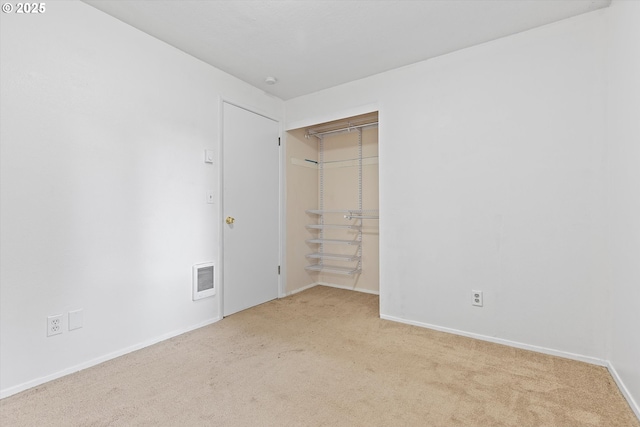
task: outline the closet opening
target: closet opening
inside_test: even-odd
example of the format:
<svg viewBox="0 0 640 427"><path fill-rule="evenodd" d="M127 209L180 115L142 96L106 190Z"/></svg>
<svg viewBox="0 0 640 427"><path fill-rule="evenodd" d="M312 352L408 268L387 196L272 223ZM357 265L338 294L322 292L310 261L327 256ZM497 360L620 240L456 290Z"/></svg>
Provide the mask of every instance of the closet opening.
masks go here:
<svg viewBox="0 0 640 427"><path fill-rule="evenodd" d="M291 294L318 284L376 294L379 294L379 256L378 139L378 113L374 112L288 131L285 149L286 167L286 294Z"/></svg>

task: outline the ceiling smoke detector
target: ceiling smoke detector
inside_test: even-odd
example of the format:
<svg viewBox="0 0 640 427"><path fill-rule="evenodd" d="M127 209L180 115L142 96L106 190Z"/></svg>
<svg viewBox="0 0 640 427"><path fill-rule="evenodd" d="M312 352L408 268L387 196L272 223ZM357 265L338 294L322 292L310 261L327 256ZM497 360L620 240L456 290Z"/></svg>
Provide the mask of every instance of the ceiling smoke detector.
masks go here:
<svg viewBox="0 0 640 427"><path fill-rule="evenodd" d="M269 85L273 85L277 83L278 80L274 77L270 76L265 78L265 83Z"/></svg>

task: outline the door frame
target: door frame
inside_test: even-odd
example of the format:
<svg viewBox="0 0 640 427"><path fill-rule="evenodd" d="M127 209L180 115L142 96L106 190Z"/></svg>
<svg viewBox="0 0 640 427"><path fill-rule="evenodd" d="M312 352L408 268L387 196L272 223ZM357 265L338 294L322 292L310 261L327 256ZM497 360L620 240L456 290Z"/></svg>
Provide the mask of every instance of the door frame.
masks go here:
<svg viewBox="0 0 640 427"><path fill-rule="evenodd" d="M309 127L322 123L338 120L369 113L378 112L378 159L385 157L380 147L387 147L384 141L384 134L381 130L384 122L384 109L380 102L376 102L354 106L349 108L336 110L330 108L328 112L306 116L293 121L287 121L281 128L281 134L286 135L288 131ZM282 270L280 278L282 292L280 298L302 291L307 288L297 289L286 293L286 249L286 234L287 230L286 217L286 183L287 179L286 172L286 138L281 136L281 176L281 217L281 262ZM382 281L383 260L383 245L379 245L379 269L378 273L380 278L378 294L380 297L378 307L378 315L382 312L382 303L385 298L383 290L387 290ZM384 217L379 222L379 229L380 237L383 237ZM379 197L379 209L382 209L381 197L383 191L379 185L378 193ZM311 284L315 287L318 282Z"/></svg>
<svg viewBox="0 0 640 427"><path fill-rule="evenodd" d="M278 136L281 142L279 147L278 164L278 225L279 229L278 236L278 258L281 272L278 276L278 298L284 297L283 288L283 283L286 283L285 276L286 269L284 264L285 260L283 254L285 250L284 245L285 239L283 233L285 232L284 203L283 155L284 151L283 124L281 119L252 106L219 96L218 101L219 114L218 147L218 203L217 218L218 222L217 233L219 237L217 263L217 283L219 283L217 295L218 299L218 311L220 319L224 318L224 247L224 174L224 104L228 104L277 122L278 128Z"/></svg>

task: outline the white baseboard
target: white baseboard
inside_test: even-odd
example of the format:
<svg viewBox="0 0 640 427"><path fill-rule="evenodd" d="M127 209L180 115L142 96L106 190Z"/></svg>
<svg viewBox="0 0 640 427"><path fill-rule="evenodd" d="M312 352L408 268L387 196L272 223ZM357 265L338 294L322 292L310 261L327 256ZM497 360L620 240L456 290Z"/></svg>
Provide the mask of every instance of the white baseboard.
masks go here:
<svg viewBox="0 0 640 427"><path fill-rule="evenodd" d="M610 373L617 385L623 395L629 404L638 419L640 420L640 406L635 400L618 374L615 368L610 361L607 361L607 367Z"/></svg>
<svg viewBox="0 0 640 427"><path fill-rule="evenodd" d="M314 287L318 285L317 281L313 283L300 288L285 293L281 298L282 298L296 294L302 292L306 290Z"/></svg>
<svg viewBox="0 0 640 427"><path fill-rule="evenodd" d="M157 343L185 333L214 323L222 319L222 317L218 317L186 328L170 332L141 343L119 350L107 354L76 365L46 376L34 379L21 384L0 390L0 399L10 396L45 383L62 377L88 368L143 348L153 345Z"/></svg>
<svg viewBox="0 0 640 427"><path fill-rule="evenodd" d="M340 289L355 291L369 294L378 295L380 294L378 293L380 292L371 290L356 288L348 286L340 285L324 282L316 282L316 285L331 287L335 288Z"/></svg>
<svg viewBox="0 0 640 427"><path fill-rule="evenodd" d="M392 316L381 314L380 317L384 319L434 330L472 338L495 343L517 348L570 359L584 362L600 366L608 366L608 361L594 357L577 354L523 343L494 337L468 332L446 327L408 320Z"/></svg>
<svg viewBox="0 0 640 427"><path fill-rule="evenodd" d="M380 317L383 319L416 326L467 337L495 343L522 349L579 361L607 368L621 392L629 404L634 413L640 420L640 407L631 394L610 361L583 355L517 342L454 329L400 318L393 316L381 314Z"/></svg>
<svg viewBox="0 0 640 427"><path fill-rule="evenodd" d="M379 295L379 292L365 289L360 289L347 286L334 284L326 282L315 282L313 283L298 289L296 289L285 294L284 294L283 298L306 290L312 288L316 286L324 286L341 289L355 291L370 294Z"/></svg>

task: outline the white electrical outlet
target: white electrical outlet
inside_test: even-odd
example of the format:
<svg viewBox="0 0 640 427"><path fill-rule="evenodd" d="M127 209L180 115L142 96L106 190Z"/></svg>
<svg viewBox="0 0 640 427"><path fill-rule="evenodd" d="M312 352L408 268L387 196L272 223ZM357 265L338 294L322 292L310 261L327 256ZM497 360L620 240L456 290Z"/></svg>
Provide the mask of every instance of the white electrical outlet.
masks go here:
<svg viewBox="0 0 640 427"><path fill-rule="evenodd" d="M482 307L483 305L483 292L478 290L472 290L472 305Z"/></svg>
<svg viewBox="0 0 640 427"><path fill-rule="evenodd" d="M49 316L47 319L47 336L51 336L63 333L62 325L62 321L63 315L59 314L57 315Z"/></svg>

